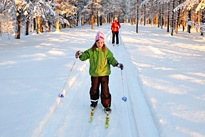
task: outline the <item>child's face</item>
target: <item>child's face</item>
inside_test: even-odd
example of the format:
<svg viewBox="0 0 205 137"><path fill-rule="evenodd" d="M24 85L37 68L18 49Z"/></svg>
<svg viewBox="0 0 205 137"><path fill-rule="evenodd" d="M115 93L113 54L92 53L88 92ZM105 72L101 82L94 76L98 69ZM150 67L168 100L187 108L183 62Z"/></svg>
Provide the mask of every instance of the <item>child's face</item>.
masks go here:
<svg viewBox="0 0 205 137"><path fill-rule="evenodd" d="M96 42L98 48L102 48L104 44L104 41L102 40L100 40Z"/></svg>

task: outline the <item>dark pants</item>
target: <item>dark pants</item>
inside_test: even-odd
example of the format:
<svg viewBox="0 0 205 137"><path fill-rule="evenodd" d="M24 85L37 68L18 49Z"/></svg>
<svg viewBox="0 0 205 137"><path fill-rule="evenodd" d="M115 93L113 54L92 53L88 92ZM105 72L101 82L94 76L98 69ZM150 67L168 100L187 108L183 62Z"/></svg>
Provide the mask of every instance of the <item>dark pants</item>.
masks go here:
<svg viewBox="0 0 205 137"><path fill-rule="evenodd" d="M115 42L115 38L116 36L116 44L119 44L119 32L116 32L112 31L112 44L114 44Z"/></svg>
<svg viewBox="0 0 205 137"><path fill-rule="evenodd" d="M111 105L111 94L109 92L109 86L108 88L109 80L109 76L95 77L91 76L91 82L90 95L91 103L93 102L91 101L96 101L96 103L99 98L99 87L101 84L101 102L104 107L110 107Z"/></svg>

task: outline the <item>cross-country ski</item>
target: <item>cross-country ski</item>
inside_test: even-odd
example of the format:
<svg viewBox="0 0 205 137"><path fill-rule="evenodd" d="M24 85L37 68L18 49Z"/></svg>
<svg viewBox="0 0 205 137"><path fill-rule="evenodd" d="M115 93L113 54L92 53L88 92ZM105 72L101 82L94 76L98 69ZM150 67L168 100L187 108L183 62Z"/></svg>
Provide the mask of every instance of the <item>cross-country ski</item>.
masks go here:
<svg viewBox="0 0 205 137"><path fill-rule="evenodd" d="M109 127L110 119L110 114L106 114L105 127L108 128Z"/></svg>
<svg viewBox="0 0 205 137"><path fill-rule="evenodd" d="M90 115L90 119L89 122L92 122L93 120L94 115L95 111L95 109L91 109Z"/></svg>

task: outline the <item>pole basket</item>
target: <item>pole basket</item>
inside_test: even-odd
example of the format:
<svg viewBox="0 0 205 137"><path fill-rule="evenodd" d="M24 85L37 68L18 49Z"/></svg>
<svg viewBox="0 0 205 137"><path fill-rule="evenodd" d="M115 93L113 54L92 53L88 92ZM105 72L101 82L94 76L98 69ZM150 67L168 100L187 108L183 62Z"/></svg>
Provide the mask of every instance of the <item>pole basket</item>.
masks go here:
<svg viewBox="0 0 205 137"><path fill-rule="evenodd" d="M123 96L122 99L125 103L127 101L127 97Z"/></svg>

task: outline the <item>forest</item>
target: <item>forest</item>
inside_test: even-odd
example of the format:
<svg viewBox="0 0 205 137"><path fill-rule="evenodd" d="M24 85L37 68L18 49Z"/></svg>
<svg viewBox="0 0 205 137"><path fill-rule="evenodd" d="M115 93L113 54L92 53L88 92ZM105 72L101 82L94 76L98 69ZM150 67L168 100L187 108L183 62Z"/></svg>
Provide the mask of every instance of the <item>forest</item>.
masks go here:
<svg viewBox="0 0 205 137"><path fill-rule="evenodd" d="M140 32L138 31L138 25L144 25L149 24L157 27L162 29L166 28L166 31L172 35L177 34L179 30L184 31L188 33L195 32L199 33L199 35L204 36L205 28L205 0L0 0L0 37L3 35L14 35L16 39L20 39L22 34L28 35L32 32L40 33L54 31L58 31L65 28L72 28L77 26L90 25L92 30L94 29L94 25L98 26L109 23L112 23L114 18L117 17L120 23L129 23L136 26L136 33Z"/></svg>

